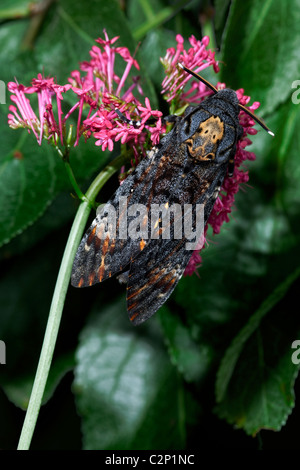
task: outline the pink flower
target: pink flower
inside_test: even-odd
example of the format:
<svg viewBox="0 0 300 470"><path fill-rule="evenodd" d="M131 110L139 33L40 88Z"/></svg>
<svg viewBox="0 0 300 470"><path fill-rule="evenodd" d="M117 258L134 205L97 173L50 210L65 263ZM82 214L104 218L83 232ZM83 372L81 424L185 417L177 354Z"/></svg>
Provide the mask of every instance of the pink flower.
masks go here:
<svg viewBox="0 0 300 470"><path fill-rule="evenodd" d="M202 259L200 255L200 252L195 250L185 270L184 275L186 276L190 276L195 273L198 275L198 273L197 269L201 267L202 263Z"/></svg>
<svg viewBox="0 0 300 470"><path fill-rule="evenodd" d="M150 142L156 144L165 128L161 119L162 113L157 110L153 110L147 97L142 100L133 95L133 91L137 90L137 96L142 97L143 93L138 77L133 77L129 83L129 75L133 67L139 71L139 65L128 49L124 47L115 47L118 37L110 39L104 29L104 39L100 38L96 40L99 46L93 46L90 52L90 61L81 62L80 69L72 72L68 84L62 86L55 83L53 78L45 78L40 74L33 80L31 88L11 82L8 87L12 94L11 99L17 106L10 106L9 125L14 128L24 127L33 132L40 145L44 137L57 147L59 140L62 145L77 145L81 136L87 139L94 135L96 145L103 149L113 150L114 144L119 141L127 146L132 155L134 163L137 154L145 155L145 130L148 131ZM77 102L63 115L61 104L64 94L69 90L77 96ZM65 137L73 134L66 131L66 122L76 110L77 114L76 137L68 137L68 142L64 142ZM39 110L37 114L33 111L27 95L36 93L38 97ZM119 76L115 71L116 60L123 61L124 65L123 75ZM140 126L133 126L130 121L138 121ZM122 120L116 109L122 113L126 119ZM56 113L53 106L53 98L56 98ZM149 118L154 118L154 123L149 124Z"/></svg>
<svg viewBox="0 0 300 470"><path fill-rule="evenodd" d="M57 137L60 136L62 142L64 132L62 118L61 103L63 99L63 94L71 88L71 84L62 86L55 84L53 78L46 79L39 73L37 78L32 80L32 86L28 87L12 82L8 82L8 89L12 94L11 99L17 106L10 105L9 109L13 114L8 114L8 122L10 126L14 128L19 127L27 128L33 132L40 145L43 137L49 139L51 136L57 144ZM37 116L32 108L29 100L25 95L32 95L33 93L37 94L39 111ZM52 101L54 96L56 99L58 121L55 119ZM17 108L21 115L18 115Z"/></svg>
<svg viewBox="0 0 300 470"><path fill-rule="evenodd" d="M206 48L209 43L209 39L206 35L201 41L192 36L188 39L191 46L186 52L184 48L184 41L181 35L176 35L177 45L176 50L172 48L167 50L165 57L160 59L165 69L166 76L162 84L162 92L167 102L176 101L177 108L181 107L182 103L195 103L207 95L207 91L205 85L201 82L195 80L192 86L192 90L183 91L184 86L193 78L182 70L178 68L178 62L197 73L211 65L217 73L219 69L218 64L215 59L215 53Z"/></svg>
<svg viewBox="0 0 300 470"><path fill-rule="evenodd" d="M80 110L86 104L94 107L94 111L89 114L88 118L83 121L81 130L78 129L77 136L80 132L87 136L92 132L95 139L95 144L104 150L108 148L111 152L114 147L114 143L120 141L122 145L126 144L134 157L137 153L145 154L144 146L145 142L145 129L149 132L151 142L155 145L164 129L161 119L162 113L152 109L148 97L144 98L145 106L141 102L139 97L133 96L134 88L141 97L143 92L139 84L138 77L133 77L130 85L128 87L129 75L133 67L139 70L139 65L126 47L115 47L118 37L110 39L104 30L105 39L96 39L99 46L94 46L90 52L91 60L81 64L80 69L87 75L83 76L80 71L73 71L70 80L73 91L79 94L81 89L88 92L82 92ZM115 64L117 59L122 60L126 64L122 76L117 75L115 71ZM115 112L117 108L127 119L122 121L119 115ZM125 120L139 122L139 126L134 126ZM154 123L150 125L147 121L151 118L155 118Z"/></svg>

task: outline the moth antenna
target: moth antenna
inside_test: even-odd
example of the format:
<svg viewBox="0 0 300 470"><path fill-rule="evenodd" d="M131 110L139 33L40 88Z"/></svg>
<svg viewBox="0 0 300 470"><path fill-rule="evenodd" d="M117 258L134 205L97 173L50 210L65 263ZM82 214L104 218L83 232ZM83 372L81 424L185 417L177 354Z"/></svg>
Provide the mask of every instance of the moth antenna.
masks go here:
<svg viewBox="0 0 300 470"><path fill-rule="evenodd" d="M239 108L249 115L265 130L272 136L276 135L267 127L267 126L263 121L263 120L259 118L247 108L239 103ZM212 84L202 77L196 73L182 65L181 63L178 63L178 66L183 69L188 73L196 78L200 81L202 82L215 93L219 93L218 92L217 88L212 85Z"/></svg>
<svg viewBox="0 0 300 470"><path fill-rule="evenodd" d="M263 120L258 117L247 108L244 106L240 104L239 105L240 109L242 110L250 116L265 130L272 136L276 135L268 128L268 127L263 121Z"/></svg>
<svg viewBox="0 0 300 470"><path fill-rule="evenodd" d="M219 93L218 92L217 88L212 85L212 84L202 77L196 73L182 65L181 63L178 63L178 66L183 69L188 73L196 78L200 81L202 82L215 93Z"/></svg>

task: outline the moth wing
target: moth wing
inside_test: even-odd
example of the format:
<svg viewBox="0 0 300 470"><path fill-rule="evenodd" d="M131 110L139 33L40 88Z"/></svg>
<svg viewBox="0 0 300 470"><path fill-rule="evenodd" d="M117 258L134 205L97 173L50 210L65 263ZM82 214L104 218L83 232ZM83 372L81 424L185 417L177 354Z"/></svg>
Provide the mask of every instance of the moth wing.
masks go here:
<svg viewBox="0 0 300 470"><path fill-rule="evenodd" d="M104 215L110 210L108 202L94 220L82 240L78 248L73 265L71 280L71 284L75 287L84 287L93 285L106 279L122 269L122 263L125 267L129 263L130 259L129 253L130 249L126 240L121 240L115 237L109 220L109 216ZM122 261L118 255L123 252Z"/></svg>
<svg viewBox="0 0 300 470"><path fill-rule="evenodd" d="M139 253L131 262L127 282L127 308L130 320L135 325L141 324L149 318L162 306L172 293L182 276L195 248L203 235L205 226L219 191L218 185L224 176L224 167L220 167L218 171L212 176L206 173L204 180L209 182L209 190L206 185L201 185L199 179L190 174L191 179L181 185L181 191L177 194L173 194L172 202L177 201L183 210L174 216L170 221L171 236L167 239L150 239L146 249ZM184 216L185 220L190 219L191 230L187 232L186 228L182 227L182 236L175 238L175 230L176 224ZM187 199L193 203L184 208L182 198L185 193L185 187L190 189L193 180L194 194ZM202 220L197 218L196 213L204 215Z"/></svg>
<svg viewBox="0 0 300 470"><path fill-rule="evenodd" d="M146 246L147 240L141 242L126 235L122 238L116 235L120 228L120 219L124 216L124 221L127 225L126 214L117 213L122 211L119 204L120 198L126 198L129 208L132 204L140 202L141 195L149 193L151 190L159 159L157 148L152 150L148 158L142 160L132 175L128 176L112 197L99 212L84 236L78 248L73 265L71 280L71 284L75 287L86 287L103 281L124 269L137 254ZM149 210L149 205L144 206Z"/></svg>
<svg viewBox="0 0 300 470"><path fill-rule="evenodd" d="M141 324L153 315L163 304L171 294L182 276L193 251L186 250L184 239L178 240L161 240L151 240L146 251L144 250L131 262L128 276L127 295L127 307L129 318L134 325Z"/></svg>

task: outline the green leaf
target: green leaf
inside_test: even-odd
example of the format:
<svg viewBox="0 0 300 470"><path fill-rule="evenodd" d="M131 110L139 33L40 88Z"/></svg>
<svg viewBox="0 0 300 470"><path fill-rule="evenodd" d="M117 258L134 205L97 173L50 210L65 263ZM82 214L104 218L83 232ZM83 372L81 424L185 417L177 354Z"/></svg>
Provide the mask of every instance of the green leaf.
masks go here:
<svg viewBox="0 0 300 470"><path fill-rule="evenodd" d="M298 0L293 0L288 3L281 0L269 0L262 3L260 0L247 0L242 2L234 0L232 3L222 48L222 60L225 65L222 69L222 79L231 88L244 88L247 94L251 95L253 100L263 102L263 113L267 114L272 112L276 107L288 99L293 81L300 76L300 64L297 53L300 37L299 23L300 19L300 12Z"/></svg>
<svg viewBox="0 0 300 470"><path fill-rule="evenodd" d="M218 371L216 385L216 398L218 405L216 409L219 416L243 429L250 435L256 434L261 428L279 430L286 420L294 405L293 385L299 369L291 362L291 344L298 334L294 327L298 323L292 320L292 315L285 315L285 321L289 324L282 326L284 302L282 308L280 303L292 285L300 276L299 268L279 285L254 314L245 326L235 338L225 354ZM274 313L274 307L279 304L278 310Z"/></svg>
<svg viewBox="0 0 300 470"><path fill-rule="evenodd" d="M224 24L227 16L226 14L229 8L230 4L230 0L216 0L214 1L215 11L214 20L215 28L219 30Z"/></svg>
<svg viewBox="0 0 300 470"><path fill-rule="evenodd" d="M73 189L68 180L63 163L57 155L44 141L40 148L35 140L26 133L23 133L15 145L15 150L0 157L0 236L0 246L9 241L37 220L60 191L68 189L71 193ZM71 159L74 173L79 175L79 182L92 175L100 165L100 160L104 163L107 153L103 154L90 142L79 146L72 152ZM14 131L9 129L11 143Z"/></svg>
<svg viewBox="0 0 300 470"><path fill-rule="evenodd" d="M78 205L78 201L70 197L70 192L60 193L47 208L42 216L33 224L25 230L18 236L14 238L8 243L4 245L0 248L0 259L6 259L25 252L32 247L45 238L48 234L52 232L54 237L56 237L57 230L63 228L67 223L71 221L74 216L74 211Z"/></svg>
<svg viewBox="0 0 300 470"><path fill-rule="evenodd" d="M165 56L167 48L175 47L176 43L175 35L169 31L158 29L159 30L152 31L148 33L141 45L140 56L144 64L148 64L147 71L153 82L157 88L157 90L161 91L161 84L165 76L163 67L159 59Z"/></svg>
<svg viewBox="0 0 300 470"><path fill-rule="evenodd" d="M140 18L145 15L145 21L139 23L137 27L133 31L133 35L136 40L141 40L151 29L155 29L162 25L176 15L178 11L186 6L189 2L189 0L179 0L173 5L168 4L164 6L161 2L155 2L154 7L146 2L142 3L144 11L144 15L139 12L137 16L134 14L130 15L133 19ZM131 5L134 5L136 8L136 2L131 2Z"/></svg>
<svg viewBox="0 0 300 470"><path fill-rule="evenodd" d="M46 151L42 156L36 154L38 144L32 145L32 142L28 142L23 152L16 159L13 154L3 155L1 160L0 169L0 185L1 187L0 200L1 211L0 216L0 238L1 244L5 243L20 232L42 214L54 195L54 190L56 179L54 170L55 163L51 153Z"/></svg>
<svg viewBox="0 0 300 470"><path fill-rule="evenodd" d="M213 356L212 349L209 345L198 341L193 337L192 332L188 327L182 324L179 316L173 313L170 309L163 307L159 312L161 322L171 361L177 367L179 372L183 374L184 378L187 382L195 382L203 379L211 366Z"/></svg>
<svg viewBox="0 0 300 470"><path fill-rule="evenodd" d="M183 444L184 414L184 403L182 399L182 385L169 361L165 351L158 339L158 331L151 332L151 328L155 327L155 323L134 329L128 319L124 303L116 302L101 312L97 309L94 317L82 332L78 349L74 388L78 410L82 418L83 443L85 449L157 449L180 448Z"/></svg>
<svg viewBox="0 0 300 470"><path fill-rule="evenodd" d="M33 373L25 376L19 376L3 383L2 387L9 400L21 409L26 410L28 405L34 379ZM74 354L65 354L56 359L52 364L47 382L42 404L44 405L52 396L56 388L66 373L73 369L74 365Z"/></svg>
<svg viewBox="0 0 300 470"><path fill-rule="evenodd" d="M2 263L2 269L5 273L0 284L0 302L1 306L0 325L0 337L5 341L7 348L7 367L1 371L1 377L6 383L20 375L30 375L37 362L47 319L48 310L50 305L61 256L63 252L66 234L62 233L61 237L57 236L46 240L21 256L17 256Z"/></svg>
<svg viewBox="0 0 300 470"><path fill-rule="evenodd" d="M216 32L216 38L218 42L218 46L221 41L222 36L225 26L228 15L228 11L230 6L231 0L215 0L214 3L215 10L215 14L213 19L214 21L214 25Z"/></svg>
<svg viewBox="0 0 300 470"><path fill-rule="evenodd" d="M33 4L38 4L39 0L32 1L26 0L15 0L13 6L11 1L7 0L2 0L1 4L0 13L0 20L6 20L10 19L20 18L24 16L29 16L32 12L33 7L36 6Z"/></svg>

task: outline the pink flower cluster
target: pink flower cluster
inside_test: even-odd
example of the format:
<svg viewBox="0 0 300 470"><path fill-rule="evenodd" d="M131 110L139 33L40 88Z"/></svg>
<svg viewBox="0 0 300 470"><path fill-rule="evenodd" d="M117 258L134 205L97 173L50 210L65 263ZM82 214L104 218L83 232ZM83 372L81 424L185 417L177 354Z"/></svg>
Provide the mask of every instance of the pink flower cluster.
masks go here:
<svg viewBox="0 0 300 470"><path fill-rule="evenodd" d="M87 139L92 136L96 139L95 144L102 147L103 152L107 148L111 151L115 142L120 140L122 144L127 144L131 149L136 160L138 155L145 154L144 144L146 140L144 129L148 130L151 144L155 145L159 140L160 135L165 129L161 121L162 114L159 110L152 110L148 97L144 98L144 104L132 94L135 88L139 96L143 93L136 76L131 79L132 83L128 86L129 76L132 67L139 69L138 63L131 55L127 48L113 46L119 37L109 38L104 30L105 39L97 39L99 46L93 46L90 52L91 60L81 63L79 71L72 71L68 84L62 86L55 84L53 78L44 78L39 73L37 79L33 79L30 88L10 81L8 85L12 101L16 104L9 107L8 123L13 129L22 127L32 131L40 144L43 138L47 139L57 147L59 140L62 145L77 145L81 136ZM77 95L77 102L64 116L62 110L63 94L70 90ZM66 126L67 120L77 111L76 135L71 138ZM38 97L39 111L37 116L27 96L35 93ZM115 71L115 63L118 58L126 64L122 77L118 76ZM116 108L129 120L139 121L137 126L130 125L115 112ZM154 118L154 124L148 125L149 118ZM56 112L54 111L53 98L56 102Z"/></svg>
<svg viewBox="0 0 300 470"><path fill-rule="evenodd" d="M60 86L55 83L53 78L45 79L40 73L29 88L11 81L8 85L14 105L10 105L9 124L12 128L24 127L33 132L40 145L44 137L58 148L58 144L65 145L77 145L81 136L87 139L93 136L97 146L111 151L116 141L127 146L127 150L132 152L132 165L136 166L147 150L157 143L165 129L162 120L162 112L152 109L149 99L145 97L143 105L140 100L143 94L138 76L130 76L133 69L139 70L139 65L127 48L115 46L118 36L110 39L104 30L104 39L99 38L90 51L90 60L82 63L80 69L72 72L68 84ZM208 48L209 40L207 36L200 41L193 36L189 38L190 47L185 51L183 36L176 35L177 47L167 50L165 57L161 59L166 75L162 85L162 93L170 108L170 113L181 115L186 107L191 104L199 104L204 98L212 93L203 83L193 78L178 66L178 62L197 73L208 67L213 67L214 72L218 72L219 68L214 53ZM241 110L240 122L244 130L243 136L238 144L235 160L235 169L232 178L226 177L205 229L205 236L209 224L215 234L219 233L223 223L228 221L234 202L234 197L241 185L248 181L248 173L242 168L245 160L254 160L256 155L244 149L252 143L248 136L258 132L253 128L254 120ZM200 250L195 250L185 272L188 275L194 273L201 264ZM70 91L77 96L77 101L64 116L62 109L63 96ZM68 130L66 126L67 121L76 110L77 114L76 135L72 135L72 125ZM247 105L251 99L241 89L236 92L241 105ZM33 111L29 97L35 94L38 98L38 115ZM122 76L116 74L115 65L118 60L125 64ZM255 102L248 108L253 111L259 107L259 103ZM218 83L217 89L225 88L225 84ZM121 179L126 177L125 168ZM56 117L53 109L56 102ZM138 125L134 125L131 121L138 121ZM154 123L149 124L150 117Z"/></svg>
<svg viewBox="0 0 300 470"><path fill-rule="evenodd" d="M59 135L62 143L63 133L63 128L61 103L63 99L63 94L71 88L71 84L62 86L55 84L53 78L45 79L39 73L37 79L32 79L32 86L26 88L24 85L13 82L8 82L8 89L12 94L11 99L17 106L10 105L8 109L12 112L8 114L8 125L14 129L21 127L33 132L40 145L43 137L50 138L52 136L56 145ZM38 98L39 118L36 115L32 108L30 101L26 96L36 93ZM56 97L58 120L56 120L53 111L53 105L52 103L54 95Z"/></svg>
<svg viewBox="0 0 300 470"><path fill-rule="evenodd" d="M172 48L168 49L165 57L160 60L165 69L166 76L162 84L162 92L168 103L175 100L183 105L189 103L194 104L203 100L204 97L211 93L201 81L194 81L189 89L184 90L184 88L191 78L182 68L177 68L179 63L192 70L197 74L208 67L212 66L216 74L219 70L219 66L215 58L215 53L207 48L210 40L208 36L204 36L201 41L192 36L188 39L191 46L186 52L184 48L184 39L179 33L176 37L177 45L176 49Z"/></svg>
<svg viewBox="0 0 300 470"><path fill-rule="evenodd" d="M131 55L127 48L113 46L119 37L109 39L105 30L104 32L105 39L97 39L99 46L93 46L90 52L91 61L82 63L80 69L86 74L82 77L79 71L72 72L70 81L73 91L80 96L80 113L86 103L92 108L83 123L83 132L87 135L93 134L97 146L101 146L103 152L107 147L111 152L115 142L120 140L121 144L129 144L133 149L134 155L143 151L143 145L145 141L144 128L146 127L150 134L150 139L153 145L159 141L159 137L163 130L161 117L162 113L156 110L152 110L149 99L145 97L145 106L132 93L135 88L139 95L144 95L136 76L132 77L132 84L126 88L132 66L139 70L139 66L137 62ZM115 63L118 57L127 64L121 78L115 73ZM115 111L116 107L128 120L139 121L139 126L128 125L128 122L120 120ZM151 116L156 124L149 126L147 122Z"/></svg>

